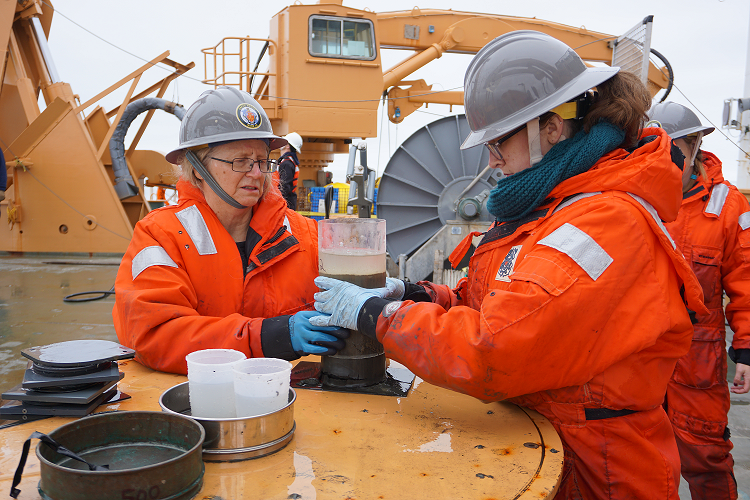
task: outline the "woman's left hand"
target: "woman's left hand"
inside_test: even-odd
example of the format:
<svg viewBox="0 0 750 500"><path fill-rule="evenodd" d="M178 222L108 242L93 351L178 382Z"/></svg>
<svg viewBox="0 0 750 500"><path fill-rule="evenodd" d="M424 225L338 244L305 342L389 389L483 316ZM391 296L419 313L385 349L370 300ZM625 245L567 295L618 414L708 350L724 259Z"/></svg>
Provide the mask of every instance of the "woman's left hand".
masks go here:
<svg viewBox="0 0 750 500"><path fill-rule="evenodd" d="M289 328L292 346L295 351L301 355L309 354L326 355L335 355L337 352L345 347L345 340L349 335L349 331L335 326L316 326L311 324L311 319L322 315L315 311L301 311L290 317L289 322Z"/></svg>
<svg viewBox="0 0 750 500"><path fill-rule="evenodd" d="M747 393L750 389L750 366L740 363L736 364L736 373L733 382L734 386L730 387L730 391L737 394L742 394Z"/></svg>

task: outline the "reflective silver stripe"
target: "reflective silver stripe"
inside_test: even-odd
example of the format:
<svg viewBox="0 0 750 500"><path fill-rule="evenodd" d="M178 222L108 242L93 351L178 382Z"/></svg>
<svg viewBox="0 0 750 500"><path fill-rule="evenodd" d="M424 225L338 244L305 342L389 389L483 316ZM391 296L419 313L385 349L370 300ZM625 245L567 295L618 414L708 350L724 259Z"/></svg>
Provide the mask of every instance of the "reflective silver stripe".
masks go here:
<svg viewBox="0 0 750 500"><path fill-rule="evenodd" d="M741 226L742 230L747 230L750 226L750 212L745 212L739 216L738 221L739 225Z"/></svg>
<svg viewBox="0 0 750 500"><path fill-rule="evenodd" d="M194 205L180 211L175 214L182 224L194 244L196 249L200 255L205 255L216 254L217 251L206 223L199 209Z"/></svg>
<svg viewBox="0 0 750 500"><path fill-rule="evenodd" d="M720 215L729 192L728 186L724 184L718 184L713 187L709 201L704 211L704 212L719 216Z"/></svg>
<svg viewBox="0 0 750 500"><path fill-rule="evenodd" d="M666 228L661 221L656 211L652 205L648 202L639 196L632 193L627 193L642 205L647 211L669 240L673 248L676 249L676 245L674 241Z"/></svg>
<svg viewBox="0 0 750 500"><path fill-rule="evenodd" d="M132 259L132 278L134 280L142 272L149 267L153 266L160 265L178 268L178 266L171 258L163 248L159 246L151 246L143 249Z"/></svg>
<svg viewBox="0 0 750 500"><path fill-rule="evenodd" d="M553 248L567 255L575 261L595 282L600 276L613 261L603 248L597 244L595 240L586 233L569 223L566 223L538 242L541 244Z"/></svg>
<svg viewBox="0 0 750 500"><path fill-rule="evenodd" d="M574 196L566 201L565 201L556 207L553 213L555 213L564 208L565 208L582 199L594 196L601 194L601 192L594 192L590 193L582 193Z"/></svg>
<svg viewBox="0 0 750 500"><path fill-rule="evenodd" d="M286 228L289 233L292 234L291 227L289 220L287 216L285 216L283 224Z"/></svg>

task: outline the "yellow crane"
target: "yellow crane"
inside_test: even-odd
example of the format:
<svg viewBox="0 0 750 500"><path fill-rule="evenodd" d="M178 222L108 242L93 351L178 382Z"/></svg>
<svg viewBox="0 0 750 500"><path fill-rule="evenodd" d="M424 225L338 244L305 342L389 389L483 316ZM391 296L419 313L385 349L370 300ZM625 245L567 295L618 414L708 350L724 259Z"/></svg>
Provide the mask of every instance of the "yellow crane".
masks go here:
<svg viewBox="0 0 750 500"><path fill-rule="evenodd" d="M0 48L4 63L0 68L0 145L5 156L8 181L6 196L0 207L0 242L0 252L123 253L136 224L151 208L144 194L144 186L173 185L172 167L156 152L136 148L155 109L160 108L180 116L181 106L161 100L170 82L195 66L172 61L166 51L129 74L84 102L67 83L59 80L46 44L54 12L49 0L0 1ZM203 81L213 85L233 85L253 93L267 112L277 133L298 132L304 139L300 178L321 185L326 182L320 171L332 162L335 154L348 152L351 140L377 136L377 112L380 99L386 93L389 119L397 123L426 103L463 104L462 92L434 92L424 80L407 80L414 71L447 52L474 53L495 37L512 30L531 29L545 32L576 48L585 61L612 63L614 36L541 20L476 13L414 9L410 11L380 13L347 7L341 0L324 0L312 5L293 4L283 9L271 19L269 38L225 37L216 46L203 50L206 74ZM151 96L159 104L136 111L148 113L127 149L115 147L128 123L131 107ZM141 91L136 91L146 71L159 62L172 67L175 71ZM407 49L414 53L392 68L381 68L381 50L385 48ZM653 93L669 85L663 70L651 64L647 74ZM120 106L105 110L98 102L120 88L128 89ZM260 58L251 58L251 46L261 45ZM40 111L37 101L42 94L47 107ZM267 60L267 68L257 70Z"/></svg>

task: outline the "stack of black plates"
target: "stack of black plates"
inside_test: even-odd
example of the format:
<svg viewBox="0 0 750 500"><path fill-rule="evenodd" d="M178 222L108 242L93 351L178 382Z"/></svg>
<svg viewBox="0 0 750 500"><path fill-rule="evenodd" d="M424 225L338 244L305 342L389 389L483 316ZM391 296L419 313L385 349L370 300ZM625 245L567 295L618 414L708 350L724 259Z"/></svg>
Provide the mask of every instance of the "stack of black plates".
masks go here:
<svg viewBox="0 0 750 500"><path fill-rule="evenodd" d="M118 391L117 383L123 376L118 367L117 360L134 358L135 351L113 342L101 340L77 340L23 349L20 353L30 361L21 384L3 393L2 398L7 401L0 409L0 419L21 420L32 420L54 416L85 416L102 404L127 397Z"/></svg>

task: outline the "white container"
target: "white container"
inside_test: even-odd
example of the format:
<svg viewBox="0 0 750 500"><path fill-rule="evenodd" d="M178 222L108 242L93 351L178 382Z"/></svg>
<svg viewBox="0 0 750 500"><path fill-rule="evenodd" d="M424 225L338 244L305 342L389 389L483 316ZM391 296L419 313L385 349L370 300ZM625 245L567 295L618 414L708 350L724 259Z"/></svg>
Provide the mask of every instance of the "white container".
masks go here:
<svg viewBox="0 0 750 500"><path fill-rule="evenodd" d="M246 359L246 355L239 351L228 349L207 349L190 353L186 357L188 368L189 396L192 416L207 418L232 418L236 417L234 390L234 378L232 368L235 363Z"/></svg>
<svg viewBox="0 0 750 500"><path fill-rule="evenodd" d="M287 405L292 366L290 362L274 358L251 358L233 364L236 417L250 417L262 415L277 411Z"/></svg>

